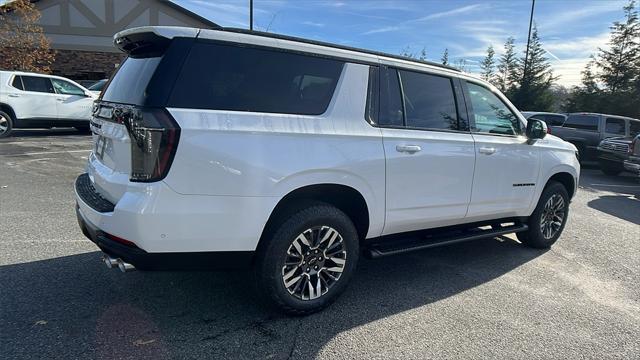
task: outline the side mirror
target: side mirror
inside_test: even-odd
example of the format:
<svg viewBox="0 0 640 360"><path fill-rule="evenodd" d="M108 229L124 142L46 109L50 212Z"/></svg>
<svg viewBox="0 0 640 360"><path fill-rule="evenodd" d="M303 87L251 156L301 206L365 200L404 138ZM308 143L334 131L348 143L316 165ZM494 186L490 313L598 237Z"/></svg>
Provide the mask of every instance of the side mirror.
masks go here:
<svg viewBox="0 0 640 360"><path fill-rule="evenodd" d="M548 131L547 126L545 122L541 120L533 118L527 119L526 135L529 140L535 140L542 139L546 136Z"/></svg>

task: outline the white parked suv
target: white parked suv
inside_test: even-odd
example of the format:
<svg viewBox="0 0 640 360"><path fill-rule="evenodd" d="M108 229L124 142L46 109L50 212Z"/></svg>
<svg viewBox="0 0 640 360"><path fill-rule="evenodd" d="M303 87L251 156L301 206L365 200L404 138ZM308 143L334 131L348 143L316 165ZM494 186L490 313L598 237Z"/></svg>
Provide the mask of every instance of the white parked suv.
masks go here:
<svg viewBox="0 0 640 360"><path fill-rule="evenodd" d="M124 31L115 35L115 44L129 55L115 74L96 105L92 124L96 146L88 161L87 173L79 176L75 185L78 219L83 233L101 248L108 267L149 270L252 266L261 293L288 313L304 314L319 310L336 298L346 287L362 254L375 258L440 245L516 232L523 245L546 249L559 238L568 219L570 201L576 191L580 168L574 146L546 133L546 125L537 119L526 122L510 102L491 85L454 69L395 56L276 35L228 29L209 30L163 27L144 27Z"/></svg>
<svg viewBox="0 0 640 360"><path fill-rule="evenodd" d="M0 71L0 138L9 136L14 128L31 128L74 127L81 131L88 131L93 101L98 97L77 83L62 77L32 73L12 71Z"/></svg>

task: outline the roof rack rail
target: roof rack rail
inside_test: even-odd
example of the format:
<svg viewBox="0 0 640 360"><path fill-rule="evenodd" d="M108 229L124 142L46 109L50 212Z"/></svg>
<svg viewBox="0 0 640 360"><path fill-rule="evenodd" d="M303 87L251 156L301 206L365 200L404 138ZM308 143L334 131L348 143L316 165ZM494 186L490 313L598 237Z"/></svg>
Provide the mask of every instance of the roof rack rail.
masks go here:
<svg viewBox="0 0 640 360"><path fill-rule="evenodd" d="M458 72L462 72L460 69L450 66L434 62L416 59L404 56L391 54L383 52L341 45L325 42L307 39L293 36L277 34L259 31L228 27L224 27L217 29L212 29L214 30L238 33L261 36L278 39L294 41L309 44L322 46L351 51L386 57L403 60L424 64L449 70Z"/></svg>

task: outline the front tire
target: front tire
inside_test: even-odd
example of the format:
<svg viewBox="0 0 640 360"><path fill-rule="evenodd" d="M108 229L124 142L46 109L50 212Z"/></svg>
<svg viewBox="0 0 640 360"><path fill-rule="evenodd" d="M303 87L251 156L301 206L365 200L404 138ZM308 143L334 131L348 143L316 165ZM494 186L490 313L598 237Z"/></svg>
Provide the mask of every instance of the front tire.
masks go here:
<svg viewBox="0 0 640 360"><path fill-rule="evenodd" d="M10 136L13 129L13 120L11 116L5 112L1 111L0 112L0 138L4 138Z"/></svg>
<svg viewBox="0 0 640 360"><path fill-rule="evenodd" d="M517 233L517 238L525 245L533 248L546 249L551 247L557 240L560 236L566 224L569 213L569 196L567 190L561 183L554 181L550 181L543 191L539 201L534 211L527 221L529 228L527 231Z"/></svg>
<svg viewBox="0 0 640 360"><path fill-rule="evenodd" d="M616 176L618 175L624 170L622 165L615 163L607 161L600 161L600 168L603 173L610 176Z"/></svg>
<svg viewBox="0 0 640 360"><path fill-rule="evenodd" d="M277 225L273 235L263 239L267 242L259 249L254 270L258 288L272 303L286 313L293 315L306 315L319 311L333 302L345 289L356 267L359 255L359 244L357 231L349 217L340 210L330 205L322 203L315 203L298 211Z"/></svg>

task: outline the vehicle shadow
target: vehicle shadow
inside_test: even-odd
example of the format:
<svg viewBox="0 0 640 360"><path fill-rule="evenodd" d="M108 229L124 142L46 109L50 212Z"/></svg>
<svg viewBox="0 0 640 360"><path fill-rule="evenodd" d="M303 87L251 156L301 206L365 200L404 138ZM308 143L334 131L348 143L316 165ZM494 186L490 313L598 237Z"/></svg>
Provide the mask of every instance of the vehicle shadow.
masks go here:
<svg viewBox="0 0 640 360"><path fill-rule="evenodd" d="M592 208L627 221L640 225L640 198L637 194L633 197L629 195L620 194L622 195L606 195L590 201L588 202L588 206Z"/></svg>
<svg viewBox="0 0 640 360"><path fill-rule="evenodd" d="M1 298L0 321L4 358L49 357L80 358L230 358L288 358L291 354L304 358L314 357L341 332L403 312L432 304L495 279L536 258L545 252L526 248L514 240L502 238L488 239L376 260L362 260L348 290L333 305L321 312L307 317L288 317L269 307L255 292L248 272L135 272L124 274L116 270L107 270L99 260L100 252L95 252L0 267Z"/></svg>
<svg viewBox="0 0 640 360"><path fill-rule="evenodd" d="M17 129L13 130L9 137L0 140L10 141L11 139L15 140L17 138L34 138L52 136L90 136L91 134L83 131L79 131L74 128L55 128L51 129Z"/></svg>

